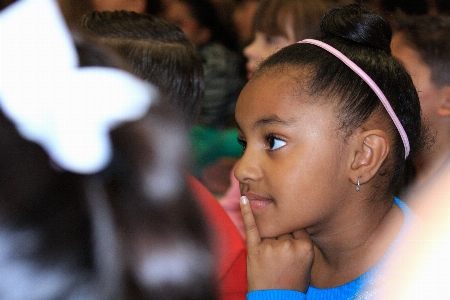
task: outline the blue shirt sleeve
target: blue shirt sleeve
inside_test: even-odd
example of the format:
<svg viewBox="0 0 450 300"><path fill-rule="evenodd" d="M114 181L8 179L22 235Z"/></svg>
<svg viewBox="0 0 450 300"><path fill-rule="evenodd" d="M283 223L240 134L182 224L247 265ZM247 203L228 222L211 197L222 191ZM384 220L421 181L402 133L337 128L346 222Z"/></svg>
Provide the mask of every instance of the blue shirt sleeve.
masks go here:
<svg viewBox="0 0 450 300"><path fill-rule="evenodd" d="M258 291L254 291L247 293L247 300L274 300L278 299L289 300L305 300L307 296L303 293L298 291L288 290L256 290Z"/></svg>

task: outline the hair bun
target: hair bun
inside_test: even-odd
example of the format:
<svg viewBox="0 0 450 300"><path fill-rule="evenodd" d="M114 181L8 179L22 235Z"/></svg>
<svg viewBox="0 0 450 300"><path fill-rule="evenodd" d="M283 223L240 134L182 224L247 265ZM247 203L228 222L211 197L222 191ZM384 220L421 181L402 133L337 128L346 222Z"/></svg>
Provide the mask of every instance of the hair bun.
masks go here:
<svg viewBox="0 0 450 300"><path fill-rule="evenodd" d="M351 4L346 6L338 7L331 9L323 18L321 22L320 27L322 34L328 37L339 37L368 46L378 48L390 53L391 53L390 46L392 31L388 21L366 6L357 4Z"/></svg>

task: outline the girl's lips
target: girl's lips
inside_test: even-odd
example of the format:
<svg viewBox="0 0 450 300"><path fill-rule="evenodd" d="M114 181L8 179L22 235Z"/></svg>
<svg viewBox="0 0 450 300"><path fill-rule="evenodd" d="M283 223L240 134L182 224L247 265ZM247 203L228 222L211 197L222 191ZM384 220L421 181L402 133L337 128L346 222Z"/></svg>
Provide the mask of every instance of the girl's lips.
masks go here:
<svg viewBox="0 0 450 300"><path fill-rule="evenodd" d="M265 208L273 202L272 200L262 197L252 196L248 195L247 197L249 200L249 202L253 211L258 210L264 209Z"/></svg>
<svg viewBox="0 0 450 300"><path fill-rule="evenodd" d="M264 209L266 207L272 203L272 201L270 200L249 200L250 204L253 211L258 210Z"/></svg>

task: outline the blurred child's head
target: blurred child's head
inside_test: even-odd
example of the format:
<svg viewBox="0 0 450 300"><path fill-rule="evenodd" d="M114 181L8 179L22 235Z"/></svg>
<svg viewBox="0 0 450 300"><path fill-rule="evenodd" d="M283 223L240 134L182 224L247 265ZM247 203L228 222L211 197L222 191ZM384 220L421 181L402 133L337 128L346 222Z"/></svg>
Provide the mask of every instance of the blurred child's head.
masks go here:
<svg viewBox="0 0 450 300"><path fill-rule="evenodd" d="M165 18L176 25L181 28L191 42L198 48L210 42L219 42L230 49L235 50L237 46L237 37L232 35L233 32L223 24L215 4L210 0L174 0L167 8L164 15Z"/></svg>
<svg viewBox="0 0 450 300"><path fill-rule="evenodd" d="M448 155L450 148L448 131L450 126L450 41L448 37L450 33L450 16L434 16L430 15L414 16L402 15L396 19L396 27L391 44L393 55L401 61L411 76L418 92L423 118L429 126L430 131L429 138L429 147L414 163L414 167L406 180L405 184L414 179L414 186L418 186L427 179L429 174L434 174L433 170L438 168Z"/></svg>
<svg viewBox="0 0 450 300"><path fill-rule="evenodd" d="M319 31L319 23L327 8L326 4L320 0L262 0L254 17L253 26L255 36L253 42L244 49L244 55L248 58L247 67L247 77L250 78L257 67L263 60L281 48L294 43L305 38L315 36Z"/></svg>
<svg viewBox="0 0 450 300"><path fill-rule="evenodd" d="M80 22L82 28L100 39L101 43L114 49L131 65L135 74L141 78L155 85L159 88L163 101L173 104L184 112L187 119L188 125L193 125L197 120L200 113L204 90L203 69L201 60L196 49L189 41L184 33L177 27L164 19L150 15L124 11L116 11L114 12L93 12L85 14Z"/></svg>
<svg viewBox="0 0 450 300"><path fill-rule="evenodd" d="M260 2L259 0L236 0L236 5L234 9L232 17L233 17L233 23L235 27L241 43L246 44L252 40L253 36L253 19Z"/></svg>
<svg viewBox="0 0 450 300"><path fill-rule="evenodd" d="M394 56L397 56L398 50L408 48L416 52L418 59L430 69L430 80L438 87L450 86L450 40L447 38L450 33L450 16L432 16L428 15L418 16L412 16L402 15L397 20L392 42ZM411 61L403 57L399 59L406 65ZM415 76L419 76L419 73L407 68L410 73Z"/></svg>

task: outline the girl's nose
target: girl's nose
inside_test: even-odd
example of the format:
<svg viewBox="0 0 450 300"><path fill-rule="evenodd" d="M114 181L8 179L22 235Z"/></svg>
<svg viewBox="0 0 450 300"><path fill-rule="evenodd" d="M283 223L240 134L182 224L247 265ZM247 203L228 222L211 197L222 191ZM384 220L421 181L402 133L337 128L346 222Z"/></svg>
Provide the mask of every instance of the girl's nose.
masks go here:
<svg viewBox="0 0 450 300"><path fill-rule="evenodd" d="M257 154L251 154L247 149L244 154L238 162L235 169L234 174L237 180L242 184L246 184L252 181L258 181L262 176L262 172L259 166Z"/></svg>
<svg viewBox="0 0 450 300"><path fill-rule="evenodd" d="M257 52L258 54L257 47L258 47L256 39L254 39L251 43L244 48L243 52L245 57L250 60L251 59L257 59Z"/></svg>

